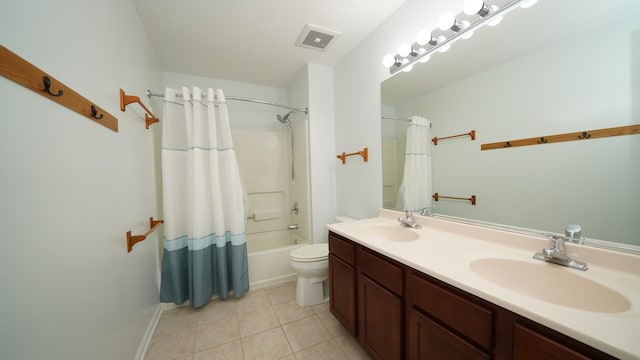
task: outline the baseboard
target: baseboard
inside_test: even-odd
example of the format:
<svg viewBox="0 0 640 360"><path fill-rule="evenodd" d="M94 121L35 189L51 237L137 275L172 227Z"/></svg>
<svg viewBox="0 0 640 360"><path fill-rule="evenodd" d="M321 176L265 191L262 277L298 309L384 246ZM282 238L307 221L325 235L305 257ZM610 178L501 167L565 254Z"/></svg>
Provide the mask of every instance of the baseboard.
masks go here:
<svg viewBox="0 0 640 360"><path fill-rule="evenodd" d="M292 281L297 279L297 275L298 274L294 273L293 274L289 274L273 278L255 282L250 283L250 289L257 289L273 285L278 284L289 281Z"/></svg>
<svg viewBox="0 0 640 360"><path fill-rule="evenodd" d="M136 360L143 360L150 342L154 334L157 325L160 319L163 310L161 304L158 304L151 319L149 323L146 331L142 339L135 357Z"/></svg>

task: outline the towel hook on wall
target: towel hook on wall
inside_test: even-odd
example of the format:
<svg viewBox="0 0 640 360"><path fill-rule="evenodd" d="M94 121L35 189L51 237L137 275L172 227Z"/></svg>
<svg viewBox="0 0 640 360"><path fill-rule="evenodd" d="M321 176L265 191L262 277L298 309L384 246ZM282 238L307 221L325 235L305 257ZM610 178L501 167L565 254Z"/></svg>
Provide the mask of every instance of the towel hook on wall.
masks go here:
<svg viewBox="0 0 640 360"><path fill-rule="evenodd" d="M51 81L49 77L48 76L44 76L43 78L44 90L42 90L46 92L50 95L56 97L63 95L63 90L58 90L58 92L54 94L50 90L51 85Z"/></svg>

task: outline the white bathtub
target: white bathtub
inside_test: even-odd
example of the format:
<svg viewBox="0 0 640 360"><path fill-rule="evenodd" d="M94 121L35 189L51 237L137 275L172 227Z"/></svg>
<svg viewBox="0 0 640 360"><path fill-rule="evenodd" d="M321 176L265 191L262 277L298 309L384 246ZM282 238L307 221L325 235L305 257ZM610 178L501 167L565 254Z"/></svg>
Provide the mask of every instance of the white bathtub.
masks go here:
<svg viewBox="0 0 640 360"><path fill-rule="evenodd" d="M283 233L280 238L279 244L270 244L272 248L268 249L259 249L263 246L255 246L257 241L270 243L264 238L259 239L252 236L248 236L248 260L250 288L254 289L297 279L297 275L290 264L289 253L292 250L304 244L299 236Z"/></svg>

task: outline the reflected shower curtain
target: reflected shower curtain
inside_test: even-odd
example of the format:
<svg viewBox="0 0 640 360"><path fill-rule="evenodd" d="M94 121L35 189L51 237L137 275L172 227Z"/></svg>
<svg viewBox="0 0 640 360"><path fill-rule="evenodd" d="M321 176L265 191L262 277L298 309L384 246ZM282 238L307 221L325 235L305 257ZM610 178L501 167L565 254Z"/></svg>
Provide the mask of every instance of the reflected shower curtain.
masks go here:
<svg viewBox="0 0 640 360"><path fill-rule="evenodd" d="M415 211L419 211L423 209L432 207L432 190L430 136L430 122L425 118L413 115L407 129L407 136L403 179L399 189L397 208Z"/></svg>
<svg viewBox="0 0 640 360"><path fill-rule="evenodd" d="M245 229L245 197L232 140L227 109L222 90L216 89L217 105L214 104L214 89L208 89L205 101L199 88L189 89L182 87L182 99L177 98L175 89L166 88L163 112L162 164L164 219L164 249L162 265L160 301L181 304L188 299L195 308L205 305L214 294L225 300L232 289L235 297L243 296L249 288L247 251Z"/></svg>

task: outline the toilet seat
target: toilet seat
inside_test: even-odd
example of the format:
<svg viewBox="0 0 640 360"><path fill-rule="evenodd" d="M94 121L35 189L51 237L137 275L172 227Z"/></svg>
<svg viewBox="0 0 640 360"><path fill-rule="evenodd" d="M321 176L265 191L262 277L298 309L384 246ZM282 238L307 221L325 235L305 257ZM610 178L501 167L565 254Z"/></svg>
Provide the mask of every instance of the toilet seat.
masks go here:
<svg viewBox="0 0 640 360"><path fill-rule="evenodd" d="M328 243L320 243L318 244L305 245L293 250L289 253L290 259L294 261L305 262L313 262L325 260L328 258Z"/></svg>

